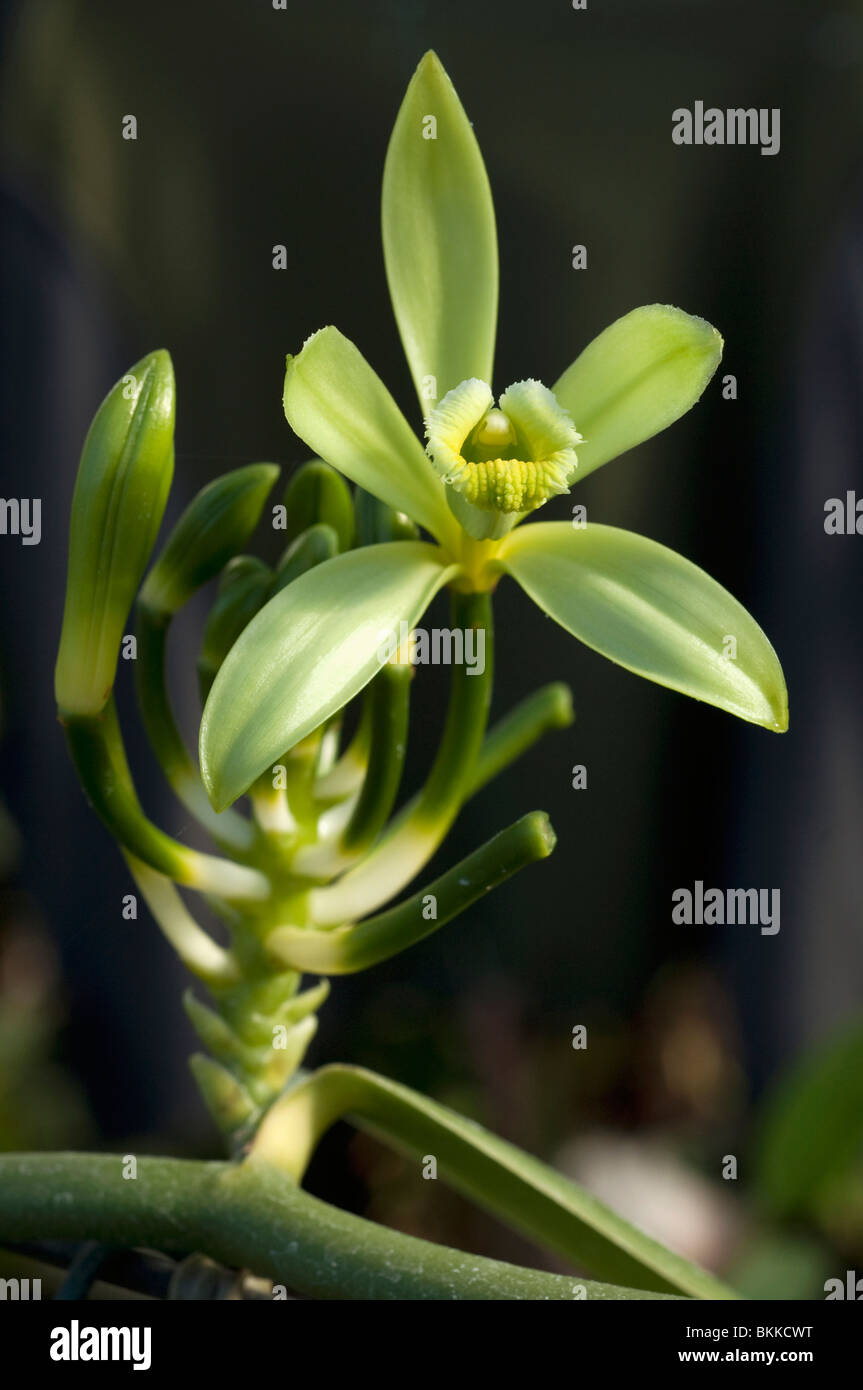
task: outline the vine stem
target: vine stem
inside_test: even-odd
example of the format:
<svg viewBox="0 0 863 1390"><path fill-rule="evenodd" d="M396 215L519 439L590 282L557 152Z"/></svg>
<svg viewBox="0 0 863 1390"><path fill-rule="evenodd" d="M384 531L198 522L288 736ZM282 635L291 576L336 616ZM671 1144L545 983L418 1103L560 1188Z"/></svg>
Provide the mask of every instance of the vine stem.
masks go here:
<svg viewBox="0 0 863 1390"><path fill-rule="evenodd" d="M735 1299L738 1295L710 1273L660 1244L551 1167L445 1106L386 1077L358 1067L330 1063L289 1088L264 1117L251 1144L249 1161L265 1161L300 1182L319 1139L336 1120L344 1117L413 1157L434 1157L441 1178L472 1201L540 1245L606 1279L663 1293L713 1300Z"/></svg>
<svg viewBox="0 0 863 1390"><path fill-rule="evenodd" d="M247 1268L294 1291L316 1299L381 1300L607 1300L656 1299L662 1296L525 1268L461 1252L399 1233L339 1210L306 1193L282 1173L264 1162L225 1163L139 1157L136 1178L122 1177L129 1160L113 1155L57 1153L0 1155L0 1243L46 1237L98 1241L113 1245L154 1247L174 1256L199 1251L231 1266Z"/></svg>

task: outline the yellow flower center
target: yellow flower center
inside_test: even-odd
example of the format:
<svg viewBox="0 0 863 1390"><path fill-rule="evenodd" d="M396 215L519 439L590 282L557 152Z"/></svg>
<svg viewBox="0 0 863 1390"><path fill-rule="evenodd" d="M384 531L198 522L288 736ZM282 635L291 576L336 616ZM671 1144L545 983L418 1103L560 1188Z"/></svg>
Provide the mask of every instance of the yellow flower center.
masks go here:
<svg viewBox="0 0 863 1390"><path fill-rule="evenodd" d="M469 504L484 511L512 515L535 509L554 495L567 492L578 464L574 447L582 440L568 414L561 408L551 392L538 381L524 381L507 388L496 408L489 385L477 379L469 379L448 393L426 421L427 451L444 482Z"/></svg>

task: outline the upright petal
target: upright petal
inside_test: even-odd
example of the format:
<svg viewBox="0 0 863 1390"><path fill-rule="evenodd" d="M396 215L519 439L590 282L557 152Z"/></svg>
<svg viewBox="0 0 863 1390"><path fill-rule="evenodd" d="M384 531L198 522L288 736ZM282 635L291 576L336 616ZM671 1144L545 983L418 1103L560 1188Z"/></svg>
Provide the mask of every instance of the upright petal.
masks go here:
<svg viewBox="0 0 863 1390"><path fill-rule="evenodd" d="M651 305L633 310L604 329L584 350L552 388L560 404L568 411L585 441L579 447L575 481L661 431L685 414L699 399L721 360L723 341L718 331L705 321L671 306Z"/></svg>
<svg viewBox="0 0 863 1390"><path fill-rule="evenodd" d="M396 120L387 155L383 179L382 226L386 270L397 323L424 415L458 383L472 377L491 382L496 330L498 290L497 240L492 195L478 143L456 92L436 54L426 53L411 81Z"/></svg>
<svg viewBox="0 0 863 1390"><path fill-rule="evenodd" d="M352 342L333 327L327 327L310 336L297 356L288 358L284 388L284 411L289 424L311 449L346 476L397 511L405 512L442 541L455 536L455 523L446 504L444 490L422 446L382 381Z"/></svg>
<svg viewBox="0 0 863 1390"><path fill-rule="evenodd" d="M575 530L568 523L538 523L515 530L502 545L499 557L504 567L544 611L585 644L633 672L774 731L784 731L788 724L787 692L780 663L765 634L741 604L705 572L670 549L637 534L598 524Z"/></svg>
<svg viewBox="0 0 863 1390"><path fill-rule="evenodd" d="M214 808L221 811L245 791L258 776L362 689L387 659L386 641L404 622L413 627L436 592L456 571L441 564L439 549L421 542L395 542L347 552L310 570L272 598L249 623L225 659L213 683L200 726L200 755L202 775Z"/></svg>

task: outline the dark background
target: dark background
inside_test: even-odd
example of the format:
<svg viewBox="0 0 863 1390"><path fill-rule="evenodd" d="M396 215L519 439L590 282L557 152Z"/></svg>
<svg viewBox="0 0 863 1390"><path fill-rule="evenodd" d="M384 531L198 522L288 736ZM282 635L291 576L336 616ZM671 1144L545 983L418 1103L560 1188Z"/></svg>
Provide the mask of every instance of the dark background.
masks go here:
<svg viewBox="0 0 863 1390"><path fill-rule="evenodd" d="M501 254L501 316L495 387L529 375L551 382L604 325L640 303L673 302L719 326L739 399L723 401L718 376L695 411L664 434L596 473L576 493L591 518L644 532L702 564L757 616L777 648L789 682L792 730L780 738L639 680L575 644L509 584L499 591L497 713L547 679L572 683L578 723L547 740L470 806L438 859L446 865L534 805L550 811L559 849L422 946L365 976L337 983L311 1056L365 1062L456 1104L532 1150L583 1173L641 1152L636 1189L667 1161L701 1183L678 1219L697 1256L723 1263L747 1206L718 1181L721 1154L744 1152L761 1095L790 1060L862 1009L863 965L858 908L861 834L861 538L824 535L824 500L863 485L863 201L863 9L858 4L610 0L573 12L566 0L273 4L28 0L3 7L1 493L43 498L43 537L38 548L0 537L0 650L5 718L0 775L19 843L2 902L16 989L43 1021L40 1062L64 1096L46 1120L26 1087L34 1132L204 1152L214 1143L183 1062L192 1040L178 1001L183 978L149 918L123 922L124 865L75 783L53 707L52 673L62 608L68 512L80 444L97 402L131 363L156 346L171 350L178 380L178 451L171 517L217 472L263 458L292 467L306 455L281 415L284 354L328 321L355 340L413 419L416 408L386 291L379 235L380 178L389 133L407 81L425 48L437 49L473 121L494 190ZM322 1192L413 1230L517 1257L518 1246L376 1147L343 1131L326 1142L312 1179ZM709 884L781 888L782 931L672 927L670 893L699 877ZM673 145L670 113L697 100L713 106L781 107L781 151ZM416 683L410 751L414 783L435 749L446 680L430 669ZM129 705L128 736L147 808L175 834L190 827L147 763ZM197 610L183 620L175 644L178 703L191 741L198 716L193 675ZM573 1024L590 1026L588 1054L570 1048ZM588 766L588 790L570 789L572 764ZM587 245L588 269L571 269L572 244ZM120 138L126 113L138 117L137 142ZM288 246L288 270L272 269L274 244ZM568 516L571 502L559 498L548 515Z"/></svg>

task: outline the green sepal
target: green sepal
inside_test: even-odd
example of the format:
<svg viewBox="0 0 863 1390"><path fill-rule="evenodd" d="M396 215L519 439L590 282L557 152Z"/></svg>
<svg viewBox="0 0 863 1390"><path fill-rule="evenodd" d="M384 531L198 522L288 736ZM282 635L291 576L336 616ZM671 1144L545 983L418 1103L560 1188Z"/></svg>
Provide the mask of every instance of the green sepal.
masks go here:
<svg viewBox="0 0 863 1390"><path fill-rule="evenodd" d="M434 51L425 54L410 82L395 123L385 161L382 194L382 233L386 273L396 319L423 413L463 380L474 377L491 382L497 318L498 264L495 218L489 182L474 131L450 79Z"/></svg>

